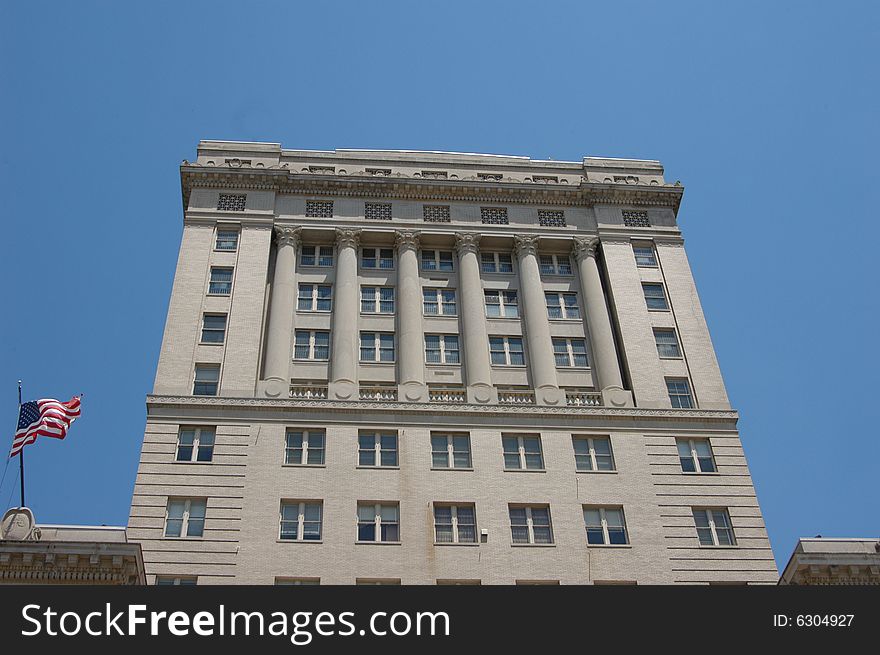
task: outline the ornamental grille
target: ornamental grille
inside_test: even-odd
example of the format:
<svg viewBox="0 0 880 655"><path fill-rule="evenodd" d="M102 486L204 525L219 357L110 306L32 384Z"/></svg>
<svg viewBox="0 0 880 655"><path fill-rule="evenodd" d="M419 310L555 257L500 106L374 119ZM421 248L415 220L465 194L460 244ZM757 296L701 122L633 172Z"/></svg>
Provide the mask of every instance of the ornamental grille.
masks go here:
<svg viewBox="0 0 880 655"><path fill-rule="evenodd" d="M508 224L509 222L506 208L491 207L481 207L481 219L483 224Z"/></svg>
<svg viewBox="0 0 880 655"><path fill-rule="evenodd" d="M450 211L450 206L446 205L423 205L424 221L429 222L451 222Z"/></svg>
<svg viewBox="0 0 880 655"><path fill-rule="evenodd" d="M306 200L306 217L328 218L332 218L333 214L333 201Z"/></svg>
<svg viewBox="0 0 880 655"><path fill-rule="evenodd" d="M566 227L566 222L564 212L561 210L538 210L539 223L541 226L552 227Z"/></svg>
<svg viewBox="0 0 880 655"><path fill-rule="evenodd" d="M389 203L365 203L365 218L372 220L392 220L392 205Z"/></svg>
<svg viewBox="0 0 880 655"><path fill-rule="evenodd" d="M647 211L623 211L623 221L625 226L630 227L651 227L648 218Z"/></svg>
<svg viewBox="0 0 880 655"><path fill-rule="evenodd" d="M477 175L478 179L482 180L491 181L498 181L502 180L502 175L495 173L478 173Z"/></svg>
<svg viewBox="0 0 880 655"><path fill-rule="evenodd" d="M244 211L246 203L246 194L226 194L220 193L217 208L218 210L229 211Z"/></svg>

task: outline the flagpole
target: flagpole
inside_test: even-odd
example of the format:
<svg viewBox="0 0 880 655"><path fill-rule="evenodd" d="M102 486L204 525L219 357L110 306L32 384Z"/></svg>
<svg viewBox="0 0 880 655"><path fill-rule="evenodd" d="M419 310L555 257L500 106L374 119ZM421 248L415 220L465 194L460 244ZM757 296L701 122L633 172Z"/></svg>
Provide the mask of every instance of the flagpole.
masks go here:
<svg viewBox="0 0 880 655"><path fill-rule="evenodd" d="M25 507L25 490L24 467L23 455L24 449L23 447L19 452L20 466L20 507ZM18 380L18 387L19 417L21 413L22 397L22 381Z"/></svg>

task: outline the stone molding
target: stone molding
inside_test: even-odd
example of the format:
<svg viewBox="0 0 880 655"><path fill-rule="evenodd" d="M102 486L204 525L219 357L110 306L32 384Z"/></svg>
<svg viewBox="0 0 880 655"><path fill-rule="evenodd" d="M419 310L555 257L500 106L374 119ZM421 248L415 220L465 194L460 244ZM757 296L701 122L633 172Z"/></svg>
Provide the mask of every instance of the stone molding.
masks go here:
<svg viewBox="0 0 880 655"><path fill-rule="evenodd" d="M420 231L403 230L401 231L395 231L395 245L398 251L413 250L418 251L420 244Z"/></svg>
<svg viewBox="0 0 880 655"><path fill-rule="evenodd" d="M468 252L479 253L479 245L482 235L477 232L457 232L454 234L455 242L455 247L456 251L460 256Z"/></svg>

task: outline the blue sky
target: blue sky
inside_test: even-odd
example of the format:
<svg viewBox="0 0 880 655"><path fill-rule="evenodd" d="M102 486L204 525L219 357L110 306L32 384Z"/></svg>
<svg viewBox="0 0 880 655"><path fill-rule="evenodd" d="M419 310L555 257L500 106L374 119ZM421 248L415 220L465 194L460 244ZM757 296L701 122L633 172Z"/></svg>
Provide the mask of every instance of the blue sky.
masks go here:
<svg viewBox="0 0 880 655"><path fill-rule="evenodd" d="M3 231L0 273L4 319L0 325L0 425L15 430L17 378L24 379L26 399L84 394L84 414L65 442L45 439L26 450L28 503L42 523L125 524L173 274L181 228L179 161L194 157L198 139L267 140L293 148L396 148L501 153L574 161L586 155L659 159L686 188L679 219L730 398L741 414L740 430L778 563L783 566L798 536L879 536L877 501L880 436L871 408L877 405L878 373L875 205L880 106L880 9L872 2L360 3L228 2L4 2L0 3L0 179ZM18 502L15 461L0 486L0 510Z"/></svg>

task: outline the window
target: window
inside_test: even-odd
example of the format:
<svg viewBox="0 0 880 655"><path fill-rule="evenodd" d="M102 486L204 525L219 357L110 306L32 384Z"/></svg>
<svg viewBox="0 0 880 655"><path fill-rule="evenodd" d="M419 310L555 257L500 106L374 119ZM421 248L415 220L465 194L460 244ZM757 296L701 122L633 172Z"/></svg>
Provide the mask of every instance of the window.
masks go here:
<svg viewBox="0 0 880 655"><path fill-rule="evenodd" d="M584 339L559 338L554 337L552 340L556 364L557 367L579 367L584 368L589 366L586 351L586 343Z"/></svg>
<svg viewBox="0 0 880 655"><path fill-rule="evenodd" d="M727 509L701 509L693 508L692 510L699 539L700 546L734 546L736 543L729 514Z"/></svg>
<svg viewBox="0 0 880 655"><path fill-rule="evenodd" d="M329 360L329 349L330 333L326 331L295 330L294 360Z"/></svg>
<svg viewBox="0 0 880 655"><path fill-rule="evenodd" d="M225 339L225 333L227 318L227 314L203 314L203 323L201 335L201 343L206 344L223 344Z"/></svg>
<svg viewBox="0 0 880 655"><path fill-rule="evenodd" d="M334 258L333 255L333 246L302 246L301 251L301 265L312 267L332 267Z"/></svg>
<svg viewBox="0 0 880 655"><path fill-rule="evenodd" d="M481 271L485 273L513 273L513 267L512 258L509 253L487 252L480 252L481 262Z"/></svg>
<svg viewBox="0 0 880 655"><path fill-rule="evenodd" d="M423 300L424 314L428 316L438 315L449 316L453 316L457 315L456 293L455 289L445 288L423 288Z"/></svg>
<svg viewBox="0 0 880 655"><path fill-rule="evenodd" d="M275 577L275 585L280 586L285 586L306 585L313 586L320 585L320 578L289 578Z"/></svg>
<svg viewBox="0 0 880 655"><path fill-rule="evenodd" d="M453 255L451 251L425 250L421 250L421 266L422 270L431 271L453 271Z"/></svg>
<svg viewBox="0 0 880 655"><path fill-rule="evenodd" d="M441 586L471 586L475 585L477 586L481 585L481 580L477 579L436 579L436 585Z"/></svg>
<svg viewBox="0 0 880 655"><path fill-rule="evenodd" d="M510 506L509 508L509 515L511 524L512 542L516 544L553 544L553 539L549 506Z"/></svg>
<svg viewBox="0 0 880 655"><path fill-rule="evenodd" d="M395 291L393 287L361 286L361 313L395 314Z"/></svg>
<svg viewBox="0 0 880 655"><path fill-rule="evenodd" d="M622 216L624 225L628 227L650 227L647 211L632 211L622 210Z"/></svg>
<svg viewBox="0 0 880 655"><path fill-rule="evenodd" d="M717 470L715 465L709 440L705 439L677 439L677 447L682 471L688 473L713 473Z"/></svg>
<svg viewBox="0 0 880 655"><path fill-rule="evenodd" d="M215 429L211 427L198 427L182 426L179 431L177 448L175 460L179 462L212 462L215 439Z"/></svg>
<svg viewBox="0 0 880 655"><path fill-rule="evenodd" d="M584 506L583 513L588 545L621 545L628 544L628 540L623 511L621 507L588 507Z"/></svg>
<svg viewBox="0 0 880 655"><path fill-rule="evenodd" d="M216 236L215 246L215 250L220 251L236 251L238 243L239 234L238 230L218 229Z"/></svg>
<svg viewBox="0 0 880 655"><path fill-rule="evenodd" d="M435 543L477 543L476 532L475 512L474 505L448 505L434 503Z"/></svg>
<svg viewBox="0 0 880 655"><path fill-rule="evenodd" d="M358 435L358 466L367 467L398 467L398 436L396 431L375 432L361 430Z"/></svg>
<svg viewBox="0 0 880 655"><path fill-rule="evenodd" d="M231 292L231 288L233 276L233 268L229 267L212 267L210 273L210 280L208 294L214 296L229 296Z"/></svg>
<svg viewBox="0 0 880 655"><path fill-rule="evenodd" d="M394 268L394 253L393 249L377 248L363 248L361 252L361 267L365 269L377 269L390 270Z"/></svg>
<svg viewBox="0 0 880 655"><path fill-rule="evenodd" d="M665 378L670 401L673 408L682 408L687 409L694 408L694 403L688 380L685 378Z"/></svg>
<svg viewBox="0 0 880 655"><path fill-rule="evenodd" d="M156 579L155 584L159 586L170 586L175 585L180 586L197 585L197 578L194 576L179 577L165 576L157 576Z"/></svg>
<svg viewBox="0 0 880 655"><path fill-rule="evenodd" d="M546 302L550 319L579 319L581 316L576 293L545 292Z"/></svg>
<svg viewBox="0 0 880 655"><path fill-rule="evenodd" d="M425 222L451 222L450 211L450 206L446 205L423 205L423 217Z"/></svg>
<svg viewBox="0 0 880 655"><path fill-rule="evenodd" d="M401 585L401 580L398 578L394 579L390 578L381 579L369 578L356 578L355 584L358 586L364 585L365 586L397 586Z"/></svg>
<svg viewBox="0 0 880 655"><path fill-rule="evenodd" d="M564 212L561 210L538 210L539 225L547 227L566 227L566 222Z"/></svg>
<svg viewBox="0 0 880 655"><path fill-rule="evenodd" d="M246 204L246 194L230 194L220 193L218 200L217 210L226 211L236 211L240 212L245 210Z"/></svg>
<svg viewBox="0 0 880 655"><path fill-rule="evenodd" d="M459 335L425 334L425 361L429 364L460 364L459 339Z"/></svg>
<svg viewBox="0 0 880 655"><path fill-rule="evenodd" d="M455 433L431 432L432 468L447 469L470 469L472 465L471 460L470 439L468 433Z"/></svg>
<svg viewBox="0 0 880 655"><path fill-rule="evenodd" d="M285 437L285 452L284 463L288 465L325 465L325 429L311 429L307 430L295 429L287 429Z"/></svg>
<svg viewBox="0 0 880 655"><path fill-rule="evenodd" d="M509 224L507 209L503 207L481 207L481 222L484 224Z"/></svg>
<svg viewBox="0 0 880 655"><path fill-rule="evenodd" d="M486 313L487 317L492 318L519 318L517 290L484 290Z"/></svg>
<svg viewBox="0 0 880 655"><path fill-rule="evenodd" d="M318 501L303 502L299 501L282 501L280 512L280 539L295 541L320 541L322 534L322 503Z"/></svg>
<svg viewBox="0 0 880 655"><path fill-rule="evenodd" d="M544 465L540 435L502 435L502 439L505 470L544 470Z"/></svg>
<svg viewBox="0 0 880 655"><path fill-rule="evenodd" d="M606 437L588 437L574 436L573 441L577 471L611 471L615 470L610 438Z"/></svg>
<svg viewBox="0 0 880 655"><path fill-rule="evenodd" d="M668 311L669 307L662 283L642 283L643 292L648 310L659 310Z"/></svg>
<svg viewBox="0 0 880 655"><path fill-rule="evenodd" d="M637 267L657 268L658 266L656 254L652 245L650 244L640 244L634 243L632 246Z"/></svg>
<svg viewBox="0 0 880 655"><path fill-rule="evenodd" d="M306 284L299 284L299 289L297 310L301 312L327 312L331 311L332 299L332 285Z"/></svg>
<svg viewBox="0 0 880 655"><path fill-rule="evenodd" d="M366 332L362 331L360 334L360 362L393 362L395 359L394 333L374 332Z"/></svg>
<svg viewBox="0 0 880 655"><path fill-rule="evenodd" d="M366 503L360 502L357 509L357 541L362 542L400 542L399 504Z"/></svg>
<svg viewBox="0 0 880 655"><path fill-rule="evenodd" d="M164 535L166 537L203 537L206 509L206 499L184 498L168 499Z"/></svg>
<svg viewBox="0 0 880 655"><path fill-rule="evenodd" d="M653 332L658 353L661 358L681 358L682 354L680 348L674 329L660 328L654 328Z"/></svg>
<svg viewBox="0 0 880 655"><path fill-rule="evenodd" d="M220 373L220 364L196 364L195 369L193 389L193 395L202 396L216 396L218 393L218 389Z"/></svg>
<svg viewBox="0 0 880 655"><path fill-rule="evenodd" d="M370 220L392 220L392 207L391 203L383 203L367 202L365 205L365 211L364 218Z"/></svg>
<svg viewBox="0 0 880 655"><path fill-rule="evenodd" d="M329 218L333 217L333 201L307 200L306 203L306 217Z"/></svg>
<svg viewBox="0 0 880 655"><path fill-rule="evenodd" d="M572 276L572 269L570 259L568 255L545 255L539 255L540 272L544 275Z"/></svg>
<svg viewBox="0 0 880 655"><path fill-rule="evenodd" d="M490 336L490 354L492 365L520 366L524 366L524 360L523 343L521 337L512 337Z"/></svg>

